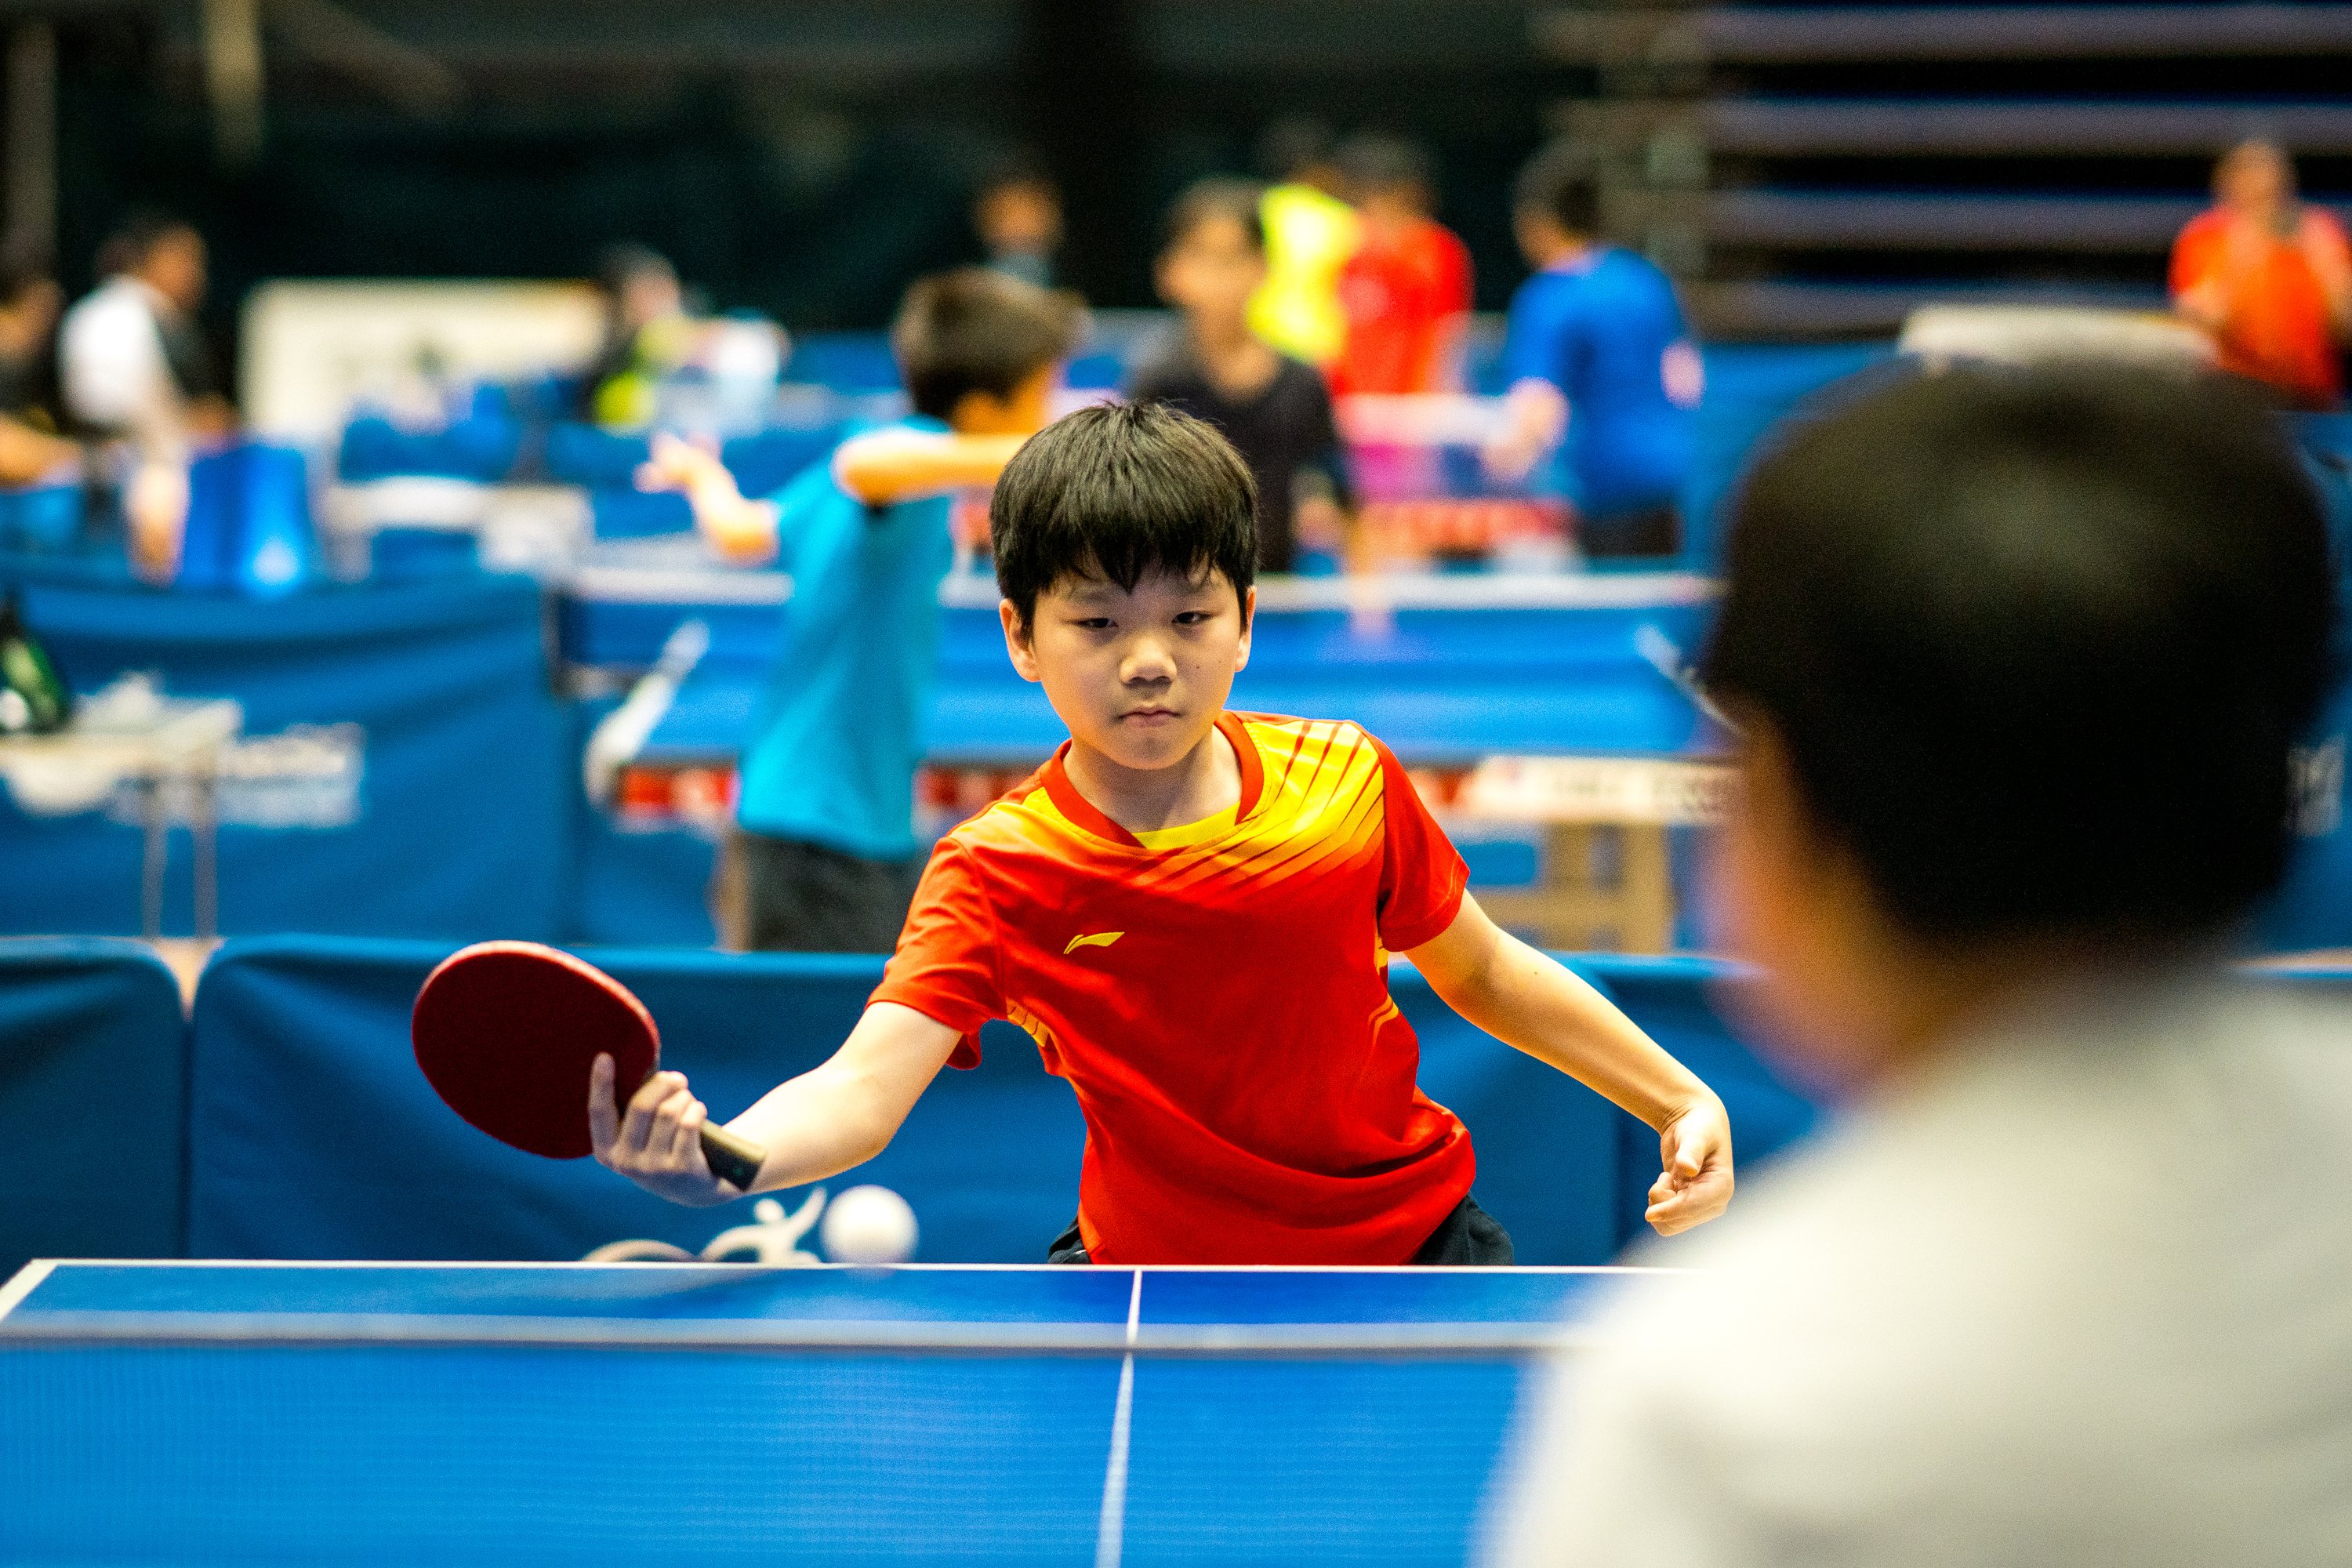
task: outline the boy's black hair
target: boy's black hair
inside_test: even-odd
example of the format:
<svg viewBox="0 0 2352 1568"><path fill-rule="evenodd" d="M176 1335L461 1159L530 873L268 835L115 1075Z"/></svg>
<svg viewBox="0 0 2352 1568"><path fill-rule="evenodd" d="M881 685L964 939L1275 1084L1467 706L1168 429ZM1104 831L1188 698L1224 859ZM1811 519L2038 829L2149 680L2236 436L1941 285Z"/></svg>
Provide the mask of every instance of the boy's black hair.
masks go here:
<svg viewBox="0 0 2352 1568"><path fill-rule="evenodd" d="M990 269L967 268L920 279L909 289L892 328L891 342L914 411L935 418L948 419L965 395L975 391L1003 398L1039 370L1069 355L1078 334L1079 310L1071 298Z"/></svg>
<svg viewBox="0 0 2352 1568"><path fill-rule="evenodd" d="M1037 597L1065 578L1099 578L1130 590L1146 573L1158 569L1195 579L1213 568L1244 597L1252 584L1257 553L1255 484L1244 461L1215 426L1158 403L1098 405L1066 416L1028 441L1003 471L991 503L992 539L1000 591L1014 605L1023 627L1032 625Z"/></svg>
<svg viewBox="0 0 2352 1568"><path fill-rule="evenodd" d="M1414 143L1398 137L1367 133L1354 136L1339 148L1335 160L1351 196L1360 199L1364 195L1408 189L1418 191L1427 199L1434 199L1434 178L1432 163L1425 152Z"/></svg>
<svg viewBox="0 0 2352 1568"><path fill-rule="evenodd" d="M1262 208L1264 187L1255 182L1223 176L1202 179L1187 187L1170 206L1164 225L1163 248L1171 249L1181 244L1193 229L1207 222L1226 218L1239 225L1249 246L1263 255L1266 247Z"/></svg>
<svg viewBox="0 0 2352 1568"><path fill-rule="evenodd" d="M1598 160L1586 149L1563 140L1543 148L1524 165L1513 182L1513 211L1546 217L1571 235L1589 236L1598 234L1600 216Z"/></svg>
<svg viewBox="0 0 2352 1568"><path fill-rule="evenodd" d="M1781 440L1745 479L1729 539L1727 594L1706 664L1707 680L1767 720L1785 748L1809 819L1829 846L1852 857L1893 919L1923 939L1966 941L2052 935L2106 944L2170 943L2219 931L2281 877L2289 846L2290 749L2315 716L2329 680L2336 593L2320 507L2282 426L2251 392L2213 379L2106 365L2034 369L1967 368L1918 375L1841 407Z"/></svg>

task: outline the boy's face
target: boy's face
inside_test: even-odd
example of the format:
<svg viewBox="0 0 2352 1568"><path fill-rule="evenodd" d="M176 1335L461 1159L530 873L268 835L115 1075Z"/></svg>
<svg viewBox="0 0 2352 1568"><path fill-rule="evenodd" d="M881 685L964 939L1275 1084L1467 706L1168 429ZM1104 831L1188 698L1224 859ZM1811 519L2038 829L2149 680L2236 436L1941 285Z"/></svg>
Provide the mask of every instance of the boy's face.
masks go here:
<svg viewBox="0 0 2352 1568"><path fill-rule="evenodd" d="M2294 198L2293 171L2275 150L2263 143L2247 143L2231 151L2221 162L2215 178L2216 192L2224 205L2256 217L2266 217Z"/></svg>
<svg viewBox="0 0 2352 1568"><path fill-rule="evenodd" d="M1240 221L1227 216L1212 216L1195 223L1164 253L1158 268L1159 291L1166 301L1192 316L1234 321L1243 319L1250 298L1265 279L1266 261Z"/></svg>
<svg viewBox="0 0 2352 1568"><path fill-rule="evenodd" d="M1431 205L1424 189L1414 183L1364 191L1358 203L1360 214L1368 226L1381 234L1391 236L1412 228L1426 220Z"/></svg>
<svg viewBox="0 0 2352 1568"><path fill-rule="evenodd" d="M1039 683L1076 741L1123 767L1145 771L1168 767L1182 760L1202 741L1225 705L1234 676L1247 664L1255 589L1244 599L1222 572L1212 569L1191 580L1163 570L1147 573L1130 591L1097 578L1064 577L1038 597L1031 625L1024 632L1011 600L1001 605L1008 651L1024 679Z"/></svg>
<svg viewBox="0 0 2352 1568"><path fill-rule="evenodd" d="M191 229L174 229L157 240L138 270L142 279L184 311L193 312L202 305L207 289L206 253L203 240Z"/></svg>
<svg viewBox="0 0 2352 1568"><path fill-rule="evenodd" d="M1017 181L993 186L982 195L975 213L975 226L991 252L1025 254L1046 254L1057 247L1063 228L1060 199L1051 187L1036 182Z"/></svg>
<svg viewBox="0 0 2352 1568"><path fill-rule="evenodd" d="M1034 436L1049 422L1053 395L1059 384L1063 366L1057 362L1039 368L1003 396L979 391L967 392L960 398L948 422L959 434L992 436Z"/></svg>

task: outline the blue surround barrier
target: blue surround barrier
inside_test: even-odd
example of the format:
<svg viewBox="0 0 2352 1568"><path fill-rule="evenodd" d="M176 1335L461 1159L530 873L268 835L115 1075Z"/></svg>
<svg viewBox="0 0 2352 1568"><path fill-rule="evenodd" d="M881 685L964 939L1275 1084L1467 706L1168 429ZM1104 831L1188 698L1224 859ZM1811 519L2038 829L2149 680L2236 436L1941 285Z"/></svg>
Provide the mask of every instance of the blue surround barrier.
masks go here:
<svg viewBox="0 0 2352 1568"><path fill-rule="evenodd" d="M682 1210L643 1194L590 1162L555 1163L511 1151L466 1125L442 1106L415 1068L406 1026L415 991L446 944L285 937L232 942L207 969L195 1005L190 1115L189 1248L199 1257L565 1258L618 1238L648 1237L694 1248L746 1215L739 1210ZM1423 1086L1465 1119L1479 1152L1479 1197L1510 1226L1528 1263L1604 1261L1632 1235L1657 1159L1655 1136L1571 1080L1486 1037L1448 1010L1408 966L1399 965L1392 987L1423 1044ZM875 1180L906 1194L921 1218L925 1261L1019 1261L1037 1258L1074 1210L1083 1127L1070 1090L1045 1074L1032 1043L1007 1026L992 1026L979 1070L942 1072L886 1153L834 1184ZM881 970L879 958L611 950L590 954L643 997L665 1031L666 1061L686 1072L719 1117L732 1116L776 1083L823 1060L853 1025ZM1702 961L1574 960L1598 984L1622 992L1628 1008L1722 1082L1747 1161L1759 1161L1809 1126L1811 1109L1723 1034L1703 994L1722 971Z"/></svg>
<svg viewBox="0 0 2352 1568"><path fill-rule="evenodd" d="M137 943L106 939L54 938L0 942L0 1279L34 1256L144 1257L178 1255L184 1247L187 1032L177 981L152 952Z"/></svg>

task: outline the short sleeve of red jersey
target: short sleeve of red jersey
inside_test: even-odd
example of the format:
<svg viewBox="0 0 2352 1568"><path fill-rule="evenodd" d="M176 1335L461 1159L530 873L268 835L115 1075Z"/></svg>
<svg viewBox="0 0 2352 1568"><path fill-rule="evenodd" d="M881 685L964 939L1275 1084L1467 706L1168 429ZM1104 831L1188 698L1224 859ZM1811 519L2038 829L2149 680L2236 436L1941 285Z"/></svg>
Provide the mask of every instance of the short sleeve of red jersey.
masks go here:
<svg viewBox="0 0 2352 1568"><path fill-rule="evenodd" d="M2169 266L2168 289L2176 298L2202 284L2215 266L2221 246L2223 225L2214 213L2207 213L2191 221L2176 239Z"/></svg>
<svg viewBox="0 0 2352 1568"><path fill-rule="evenodd" d="M1005 1016L1000 986L995 921L978 872L967 849L950 837L938 844L919 884L905 927L881 982L868 1000L903 1005L963 1035L950 1059L950 1066L969 1068L980 1065L978 1033L986 1022Z"/></svg>
<svg viewBox="0 0 2352 1568"><path fill-rule="evenodd" d="M1407 952L1444 933L1458 914L1467 882L1466 864L1426 807L1405 770L1387 747L1374 739L1383 773L1384 847L1377 921L1382 945L1390 952Z"/></svg>

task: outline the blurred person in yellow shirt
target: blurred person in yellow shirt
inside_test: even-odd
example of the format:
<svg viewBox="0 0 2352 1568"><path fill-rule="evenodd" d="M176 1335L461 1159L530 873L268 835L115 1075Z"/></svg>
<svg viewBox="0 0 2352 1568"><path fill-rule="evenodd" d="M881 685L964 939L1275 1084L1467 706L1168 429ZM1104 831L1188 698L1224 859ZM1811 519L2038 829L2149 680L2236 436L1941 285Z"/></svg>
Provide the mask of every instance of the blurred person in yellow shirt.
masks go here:
<svg viewBox="0 0 2352 1568"><path fill-rule="evenodd" d="M1354 209L1340 195L1343 186L1328 129L1313 121L1291 121L1275 125L1261 146L1261 162L1276 183L1262 196L1261 216L1265 237L1266 279L1249 302L1249 327L1277 351L1323 369L1336 360L1345 346L1347 322L1339 294L1339 274L1361 244L1361 224Z"/></svg>

